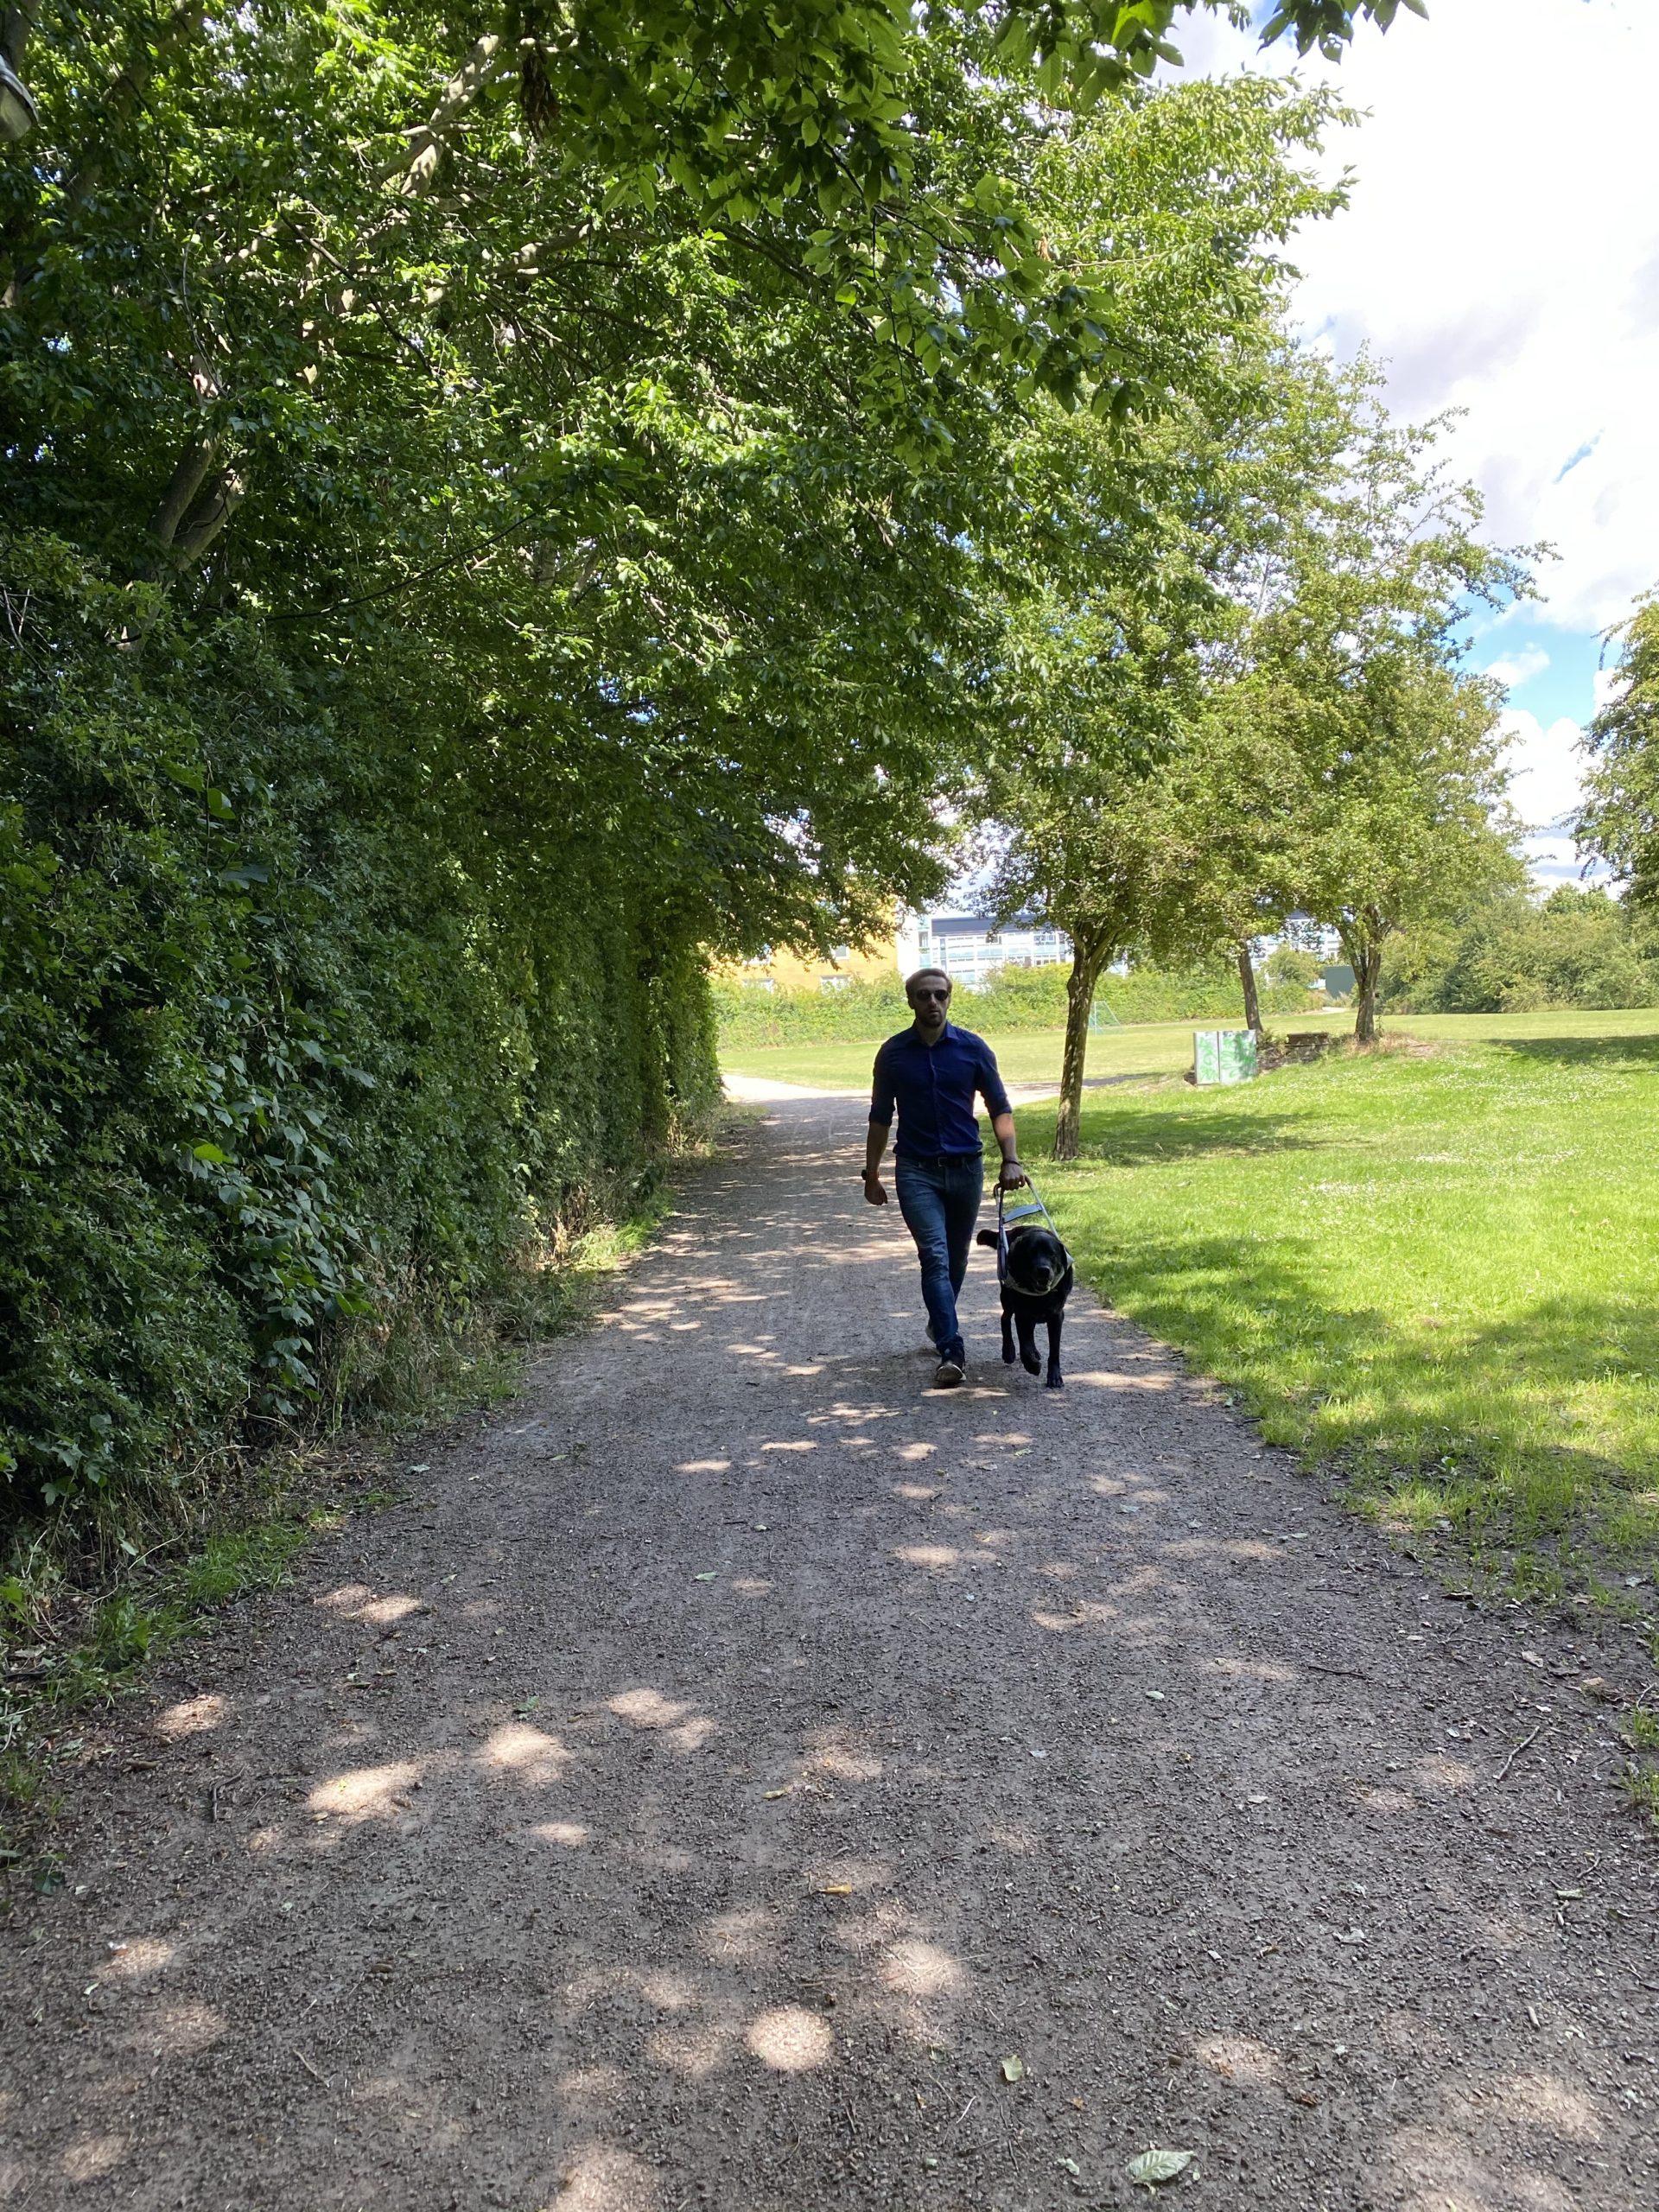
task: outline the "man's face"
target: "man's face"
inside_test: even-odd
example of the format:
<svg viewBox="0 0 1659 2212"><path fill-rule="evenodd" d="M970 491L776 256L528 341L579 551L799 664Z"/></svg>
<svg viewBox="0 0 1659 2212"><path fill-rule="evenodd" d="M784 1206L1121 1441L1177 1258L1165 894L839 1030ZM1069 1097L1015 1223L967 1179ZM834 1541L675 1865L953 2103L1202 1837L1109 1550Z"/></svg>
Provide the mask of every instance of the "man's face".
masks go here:
<svg viewBox="0 0 1659 2212"><path fill-rule="evenodd" d="M907 996L917 1020L925 1027L942 1027L946 1018L951 988L947 978L925 976L909 988Z"/></svg>

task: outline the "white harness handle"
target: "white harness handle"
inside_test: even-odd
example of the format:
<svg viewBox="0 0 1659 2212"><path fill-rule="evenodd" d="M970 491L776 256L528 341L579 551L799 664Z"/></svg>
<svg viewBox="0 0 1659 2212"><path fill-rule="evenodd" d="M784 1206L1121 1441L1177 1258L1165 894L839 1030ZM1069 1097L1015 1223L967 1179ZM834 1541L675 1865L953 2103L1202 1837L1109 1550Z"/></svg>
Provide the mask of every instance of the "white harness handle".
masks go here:
<svg viewBox="0 0 1659 2212"><path fill-rule="evenodd" d="M1060 1236L1056 1222L1028 1175L1026 1183L1033 1202L1011 1208L1006 1204L1008 1194L999 1182L997 1192L997 1228L996 1260L999 1285L1007 1281L1009 1227L1040 1217L1060 1243L1067 1269L1072 1268L1071 1257Z"/></svg>

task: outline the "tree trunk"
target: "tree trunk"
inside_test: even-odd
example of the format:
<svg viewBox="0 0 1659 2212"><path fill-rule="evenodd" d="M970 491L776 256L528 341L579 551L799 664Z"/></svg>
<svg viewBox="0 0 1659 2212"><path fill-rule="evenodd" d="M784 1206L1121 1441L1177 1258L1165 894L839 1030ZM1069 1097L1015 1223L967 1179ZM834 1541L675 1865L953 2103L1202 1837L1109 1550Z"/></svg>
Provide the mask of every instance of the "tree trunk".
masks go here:
<svg viewBox="0 0 1659 2212"><path fill-rule="evenodd" d="M184 448L171 479L148 525L149 535L157 544L171 552L184 519L194 504L213 466L217 448L213 439L193 440Z"/></svg>
<svg viewBox="0 0 1659 2212"><path fill-rule="evenodd" d="M175 550L180 567L199 559L219 537L245 496L249 481L245 471L232 467L220 472L178 532Z"/></svg>
<svg viewBox="0 0 1659 2212"><path fill-rule="evenodd" d="M1256 980L1249 939L1240 939L1237 948L1237 962L1247 1027L1259 1037L1263 1033Z"/></svg>
<svg viewBox="0 0 1659 2212"><path fill-rule="evenodd" d="M1354 1036L1357 1042L1368 1045L1376 1040L1376 1002L1387 928L1381 917L1370 911L1357 919L1353 930L1340 931L1344 949L1354 970L1356 983L1356 1017Z"/></svg>
<svg viewBox="0 0 1659 2212"><path fill-rule="evenodd" d="M1067 983L1067 1011L1059 1100L1057 1109L1053 1156L1058 1160L1070 1160L1077 1157L1081 1101L1090 1020L1096 982L1105 957L1103 950L1086 948L1075 938L1072 963Z"/></svg>

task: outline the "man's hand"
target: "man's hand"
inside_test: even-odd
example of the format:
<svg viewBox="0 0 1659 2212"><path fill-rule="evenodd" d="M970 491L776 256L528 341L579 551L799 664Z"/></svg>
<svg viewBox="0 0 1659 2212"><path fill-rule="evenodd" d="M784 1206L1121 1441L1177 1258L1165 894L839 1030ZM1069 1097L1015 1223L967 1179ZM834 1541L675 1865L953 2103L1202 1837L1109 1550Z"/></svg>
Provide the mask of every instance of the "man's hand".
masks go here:
<svg viewBox="0 0 1659 2212"><path fill-rule="evenodd" d="M888 1204L888 1196L877 1172L867 1169L862 1177L865 1200L868 1204L878 1206Z"/></svg>
<svg viewBox="0 0 1659 2212"><path fill-rule="evenodd" d="M1017 1158L1008 1157L1003 1160L998 1180L998 1187L1004 1191L1017 1189L1027 1185L1027 1179Z"/></svg>

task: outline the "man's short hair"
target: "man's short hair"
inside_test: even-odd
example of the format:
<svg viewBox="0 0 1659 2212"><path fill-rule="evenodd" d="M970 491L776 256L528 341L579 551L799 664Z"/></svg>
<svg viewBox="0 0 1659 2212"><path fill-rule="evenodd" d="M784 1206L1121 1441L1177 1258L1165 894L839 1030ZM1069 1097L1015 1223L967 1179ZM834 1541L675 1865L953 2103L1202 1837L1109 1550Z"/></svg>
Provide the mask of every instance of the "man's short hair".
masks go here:
<svg viewBox="0 0 1659 2212"><path fill-rule="evenodd" d="M951 987L951 978L944 968L931 966L919 969L906 977L904 987L906 998L910 997L914 987L924 980L929 978L938 978L944 982L949 990Z"/></svg>

